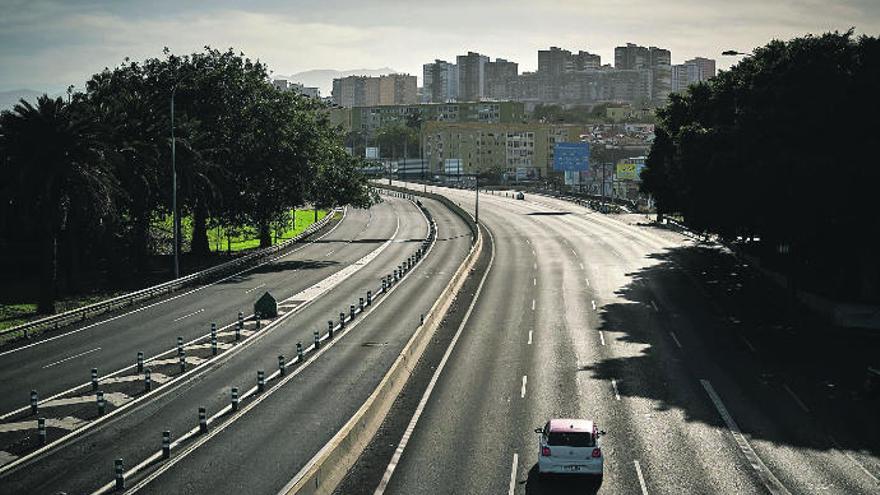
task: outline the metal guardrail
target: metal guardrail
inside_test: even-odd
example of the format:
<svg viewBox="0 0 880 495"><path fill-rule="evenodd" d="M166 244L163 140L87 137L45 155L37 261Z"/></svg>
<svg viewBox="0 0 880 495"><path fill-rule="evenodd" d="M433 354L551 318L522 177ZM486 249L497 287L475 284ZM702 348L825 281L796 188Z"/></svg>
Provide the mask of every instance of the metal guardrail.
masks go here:
<svg viewBox="0 0 880 495"><path fill-rule="evenodd" d="M20 333L22 338L28 338L30 332L37 330L49 328L57 329L63 326L84 320L91 316L99 315L120 307L131 306L137 302L150 299L162 294L169 294L182 287L225 274L248 265L255 265L266 259L283 251L327 225L338 210L334 208L324 218L313 224L295 237L277 245L265 248L249 254L186 276L133 292L68 311L6 329L0 331L0 336L9 334Z"/></svg>

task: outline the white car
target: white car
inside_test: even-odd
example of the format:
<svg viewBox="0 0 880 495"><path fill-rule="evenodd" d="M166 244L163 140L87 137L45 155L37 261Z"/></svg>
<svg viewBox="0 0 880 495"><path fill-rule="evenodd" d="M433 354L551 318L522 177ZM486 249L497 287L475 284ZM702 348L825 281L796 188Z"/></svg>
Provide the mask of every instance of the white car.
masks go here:
<svg viewBox="0 0 880 495"><path fill-rule="evenodd" d="M544 427L535 428L535 432L540 434L539 445L538 472L542 475L548 473L595 475L601 480L603 473L603 457L599 439L605 432L599 430L596 424L592 420L580 419L561 418L548 421Z"/></svg>

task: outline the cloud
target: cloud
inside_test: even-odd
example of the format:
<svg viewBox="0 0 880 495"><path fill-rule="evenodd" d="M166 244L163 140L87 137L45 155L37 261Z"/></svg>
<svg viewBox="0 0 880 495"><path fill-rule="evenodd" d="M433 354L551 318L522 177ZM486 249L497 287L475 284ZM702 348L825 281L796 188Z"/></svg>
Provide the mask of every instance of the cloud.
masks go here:
<svg viewBox="0 0 880 495"><path fill-rule="evenodd" d="M535 70L538 50L552 45L598 52L606 63L612 63L613 47L629 41L671 49L674 63L698 55L716 57L723 49L749 50L772 39L857 27L860 33L880 33L880 4L874 0L821 1L817 0L739 0L686 0L659 2L648 0L561 0L486 2L455 0L421 3L386 0L361 1L341 0L283 2L279 0L250 3L245 8L233 1L195 2L160 0L150 3L97 1L71 2L2 0L4 13L0 25L0 90L21 87L50 90L83 83L92 73L121 62L125 56L137 59L160 55L164 45L179 53L195 51L207 44L219 48L233 47L269 64L276 73L284 75L313 68L347 69L389 66L421 76L421 65L436 58L454 59L455 55L471 50L519 62L522 70Z"/></svg>

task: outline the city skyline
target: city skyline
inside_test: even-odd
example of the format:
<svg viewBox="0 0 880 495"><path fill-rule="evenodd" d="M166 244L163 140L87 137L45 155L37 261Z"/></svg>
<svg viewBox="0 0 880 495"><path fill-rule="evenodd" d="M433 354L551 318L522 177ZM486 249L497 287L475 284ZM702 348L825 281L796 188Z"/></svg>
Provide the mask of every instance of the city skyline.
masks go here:
<svg viewBox="0 0 880 495"><path fill-rule="evenodd" d="M58 91L70 84L80 87L91 74L121 63L125 57L137 60L160 55L164 45L181 54L199 50L205 43L218 48L232 47L267 63L277 77L313 69L352 69L389 67L422 78L421 65L434 59L451 60L458 54L474 51L520 63L520 73L537 70L537 50L553 46L596 53L605 61L613 60L613 48L627 42L648 46L663 46L671 51L673 65L698 56L716 58L720 69L727 68L738 59L719 56L723 49L746 51L774 39L855 27L858 34L880 31L880 6L864 0L849 0L832 5L810 1L791 1L761 4L760 16L752 13L748 3L729 10L721 1L700 2L682 1L656 8L641 0L630 0L623 4L559 1L535 3L505 3L505 10L489 4L473 5L455 1L439 5L415 5L402 9L399 2L375 1L365 15L362 4L347 1L301 2L294 6L269 0L244 8L223 0L207 6L183 2L156 2L146 5L96 1L74 5L49 1L3 1L6 14L0 22L0 65L6 69L0 75L0 92L24 88L42 91ZM642 14L651 9L649 20Z"/></svg>

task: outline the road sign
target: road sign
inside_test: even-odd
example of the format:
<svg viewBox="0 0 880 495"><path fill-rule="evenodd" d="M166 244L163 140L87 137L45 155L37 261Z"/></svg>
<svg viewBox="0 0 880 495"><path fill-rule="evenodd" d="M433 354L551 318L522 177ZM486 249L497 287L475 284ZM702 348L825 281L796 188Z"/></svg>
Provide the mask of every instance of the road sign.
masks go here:
<svg viewBox="0 0 880 495"><path fill-rule="evenodd" d="M589 171L589 161L590 147L588 142L577 142L575 143L556 143L554 149L554 160L553 167L555 171Z"/></svg>

